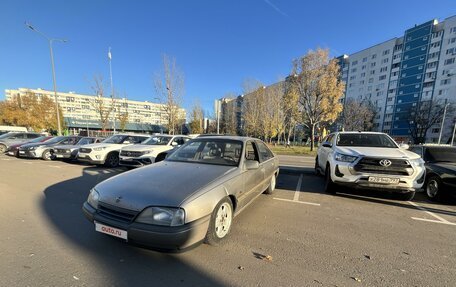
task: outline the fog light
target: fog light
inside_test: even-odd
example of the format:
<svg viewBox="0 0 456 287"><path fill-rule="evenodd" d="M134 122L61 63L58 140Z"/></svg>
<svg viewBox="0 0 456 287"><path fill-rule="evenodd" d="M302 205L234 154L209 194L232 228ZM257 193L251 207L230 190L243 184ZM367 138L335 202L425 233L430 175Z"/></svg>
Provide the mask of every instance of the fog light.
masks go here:
<svg viewBox="0 0 456 287"><path fill-rule="evenodd" d="M96 159L100 159L100 155L96 155L96 157L95 155Z"/></svg>

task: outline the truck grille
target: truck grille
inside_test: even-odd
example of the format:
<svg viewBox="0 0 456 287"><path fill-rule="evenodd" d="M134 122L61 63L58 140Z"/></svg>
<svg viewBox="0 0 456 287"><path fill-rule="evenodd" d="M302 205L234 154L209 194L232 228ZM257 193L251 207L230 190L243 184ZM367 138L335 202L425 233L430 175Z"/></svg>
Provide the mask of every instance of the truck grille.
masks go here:
<svg viewBox="0 0 456 287"><path fill-rule="evenodd" d="M97 213L107 218L126 223L129 223L133 221L137 214L137 211L130 210L112 206L108 204L99 202Z"/></svg>
<svg viewBox="0 0 456 287"><path fill-rule="evenodd" d="M413 168L407 160L403 159L388 159L392 164L386 167L381 165L380 161L384 160L384 158L374 158L364 157L354 166L354 170L358 172L394 175L403 175L408 176L413 174Z"/></svg>
<svg viewBox="0 0 456 287"><path fill-rule="evenodd" d="M87 148L79 148L79 152L84 153L90 153L92 150L93 149Z"/></svg>
<svg viewBox="0 0 456 287"><path fill-rule="evenodd" d="M122 156L133 157L139 157L143 155L143 153L138 151L121 151L120 155Z"/></svg>

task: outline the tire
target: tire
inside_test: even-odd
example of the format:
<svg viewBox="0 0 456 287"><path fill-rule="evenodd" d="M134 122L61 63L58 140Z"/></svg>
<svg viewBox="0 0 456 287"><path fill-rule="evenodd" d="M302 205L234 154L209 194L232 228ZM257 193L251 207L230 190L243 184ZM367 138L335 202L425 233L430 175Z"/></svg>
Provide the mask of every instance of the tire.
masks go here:
<svg viewBox="0 0 456 287"><path fill-rule="evenodd" d="M42 155L42 159L47 161L52 160L52 154L51 150L48 149L48 150L43 151Z"/></svg>
<svg viewBox="0 0 456 287"><path fill-rule="evenodd" d="M119 155L117 154L118 153L112 152L107 155L104 165L107 167L112 168L119 166Z"/></svg>
<svg viewBox="0 0 456 287"><path fill-rule="evenodd" d="M276 186L276 176L274 173L271 177L271 178L268 188L262 193L267 194L273 194L274 191Z"/></svg>
<svg viewBox="0 0 456 287"><path fill-rule="evenodd" d="M159 153L155 159L154 163L156 163L162 161L166 158L166 153L161 153L160 155Z"/></svg>
<svg viewBox="0 0 456 287"><path fill-rule="evenodd" d="M7 150L7 149L6 145L2 144L0 144L0 154L2 154L6 152Z"/></svg>
<svg viewBox="0 0 456 287"><path fill-rule="evenodd" d="M328 164L327 167L325 171L325 192L331 194L336 194L336 185L332 180L330 174L330 167Z"/></svg>
<svg viewBox="0 0 456 287"><path fill-rule="evenodd" d="M409 201L413 199L415 195L415 191L410 191L412 192L402 193L396 193L396 196L395 197L400 200L405 201Z"/></svg>
<svg viewBox="0 0 456 287"><path fill-rule="evenodd" d="M429 200L434 201L441 201L442 197L442 191L441 186L442 188L442 183L441 179L437 176L432 176L426 180L425 187L425 193Z"/></svg>
<svg viewBox="0 0 456 287"><path fill-rule="evenodd" d="M318 163L318 156L315 160L315 162L314 171L316 176L321 176L320 169Z"/></svg>
<svg viewBox="0 0 456 287"><path fill-rule="evenodd" d="M231 200L226 197L217 204L212 213L210 221L209 226L205 239L205 243L215 246L219 244L222 239L226 238L230 231L233 219L233 206Z"/></svg>

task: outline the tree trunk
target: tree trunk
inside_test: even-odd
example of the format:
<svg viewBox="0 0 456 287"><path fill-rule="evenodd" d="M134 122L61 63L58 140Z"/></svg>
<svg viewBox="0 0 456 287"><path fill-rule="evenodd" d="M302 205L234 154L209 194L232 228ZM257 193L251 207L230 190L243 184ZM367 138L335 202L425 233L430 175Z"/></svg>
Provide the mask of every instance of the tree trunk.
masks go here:
<svg viewBox="0 0 456 287"><path fill-rule="evenodd" d="M311 124L310 126L311 132L310 138L311 140L310 151L313 151L314 147L314 138L315 128L315 124Z"/></svg>

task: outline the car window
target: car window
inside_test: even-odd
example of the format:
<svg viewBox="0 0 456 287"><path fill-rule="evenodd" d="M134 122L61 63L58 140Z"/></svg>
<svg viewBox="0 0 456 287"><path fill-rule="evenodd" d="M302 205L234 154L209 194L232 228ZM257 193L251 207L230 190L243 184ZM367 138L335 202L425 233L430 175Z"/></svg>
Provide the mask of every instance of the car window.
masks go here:
<svg viewBox="0 0 456 287"><path fill-rule="evenodd" d="M339 146L345 146L372 147L393 148L397 148L396 143L389 137L385 134L365 133L342 133L337 136L336 145Z"/></svg>
<svg viewBox="0 0 456 287"><path fill-rule="evenodd" d="M425 161L436 162L456 162L456 148L452 147L427 147L425 150L424 155L424 159Z"/></svg>
<svg viewBox="0 0 456 287"><path fill-rule="evenodd" d="M174 139L173 142L176 142L178 146L183 145L184 143L184 141L182 137L178 137Z"/></svg>
<svg viewBox="0 0 456 287"><path fill-rule="evenodd" d="M245 152L245 157L248 161L249 160L259 161L259 156L256 147L253 142L250 141L246 143Z"/></svg>
<svg viewBox="0 0 456 287"><path fill-rule="evenodd" d="M135 136L133 140L133 143L138 144L138 143L142 143L144 141L148 139L148 137L136 136Z"/></svg>
<svg viewBox="0 0 456 287"><path fill-rule="evenodd" d="M29 139L34 139L40 137L40 135L38 134L26 134L26 138Z"/></svg>
<svg viewBox="0 0 456 287"><path fill-rule="evenodd" d="M273 153L269 150L269 149L263 142L257 141L256 144L257 145L260 156L261 162L266 161L274 157Z"/></svg>

